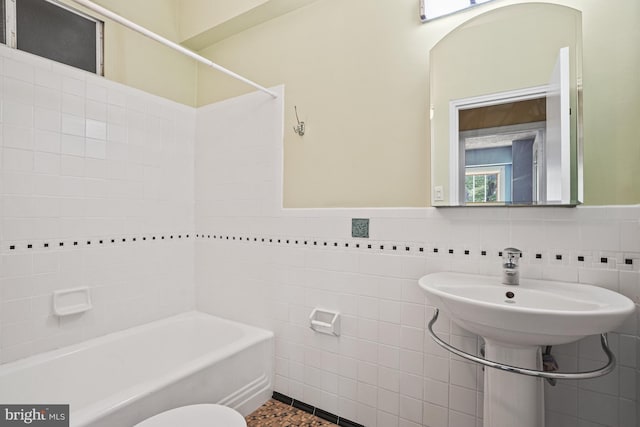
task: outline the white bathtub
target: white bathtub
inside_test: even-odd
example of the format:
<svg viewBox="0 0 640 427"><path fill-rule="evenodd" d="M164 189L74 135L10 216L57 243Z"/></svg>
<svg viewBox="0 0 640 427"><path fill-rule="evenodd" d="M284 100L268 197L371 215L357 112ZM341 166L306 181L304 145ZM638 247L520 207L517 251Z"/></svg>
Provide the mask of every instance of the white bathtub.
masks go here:
<svg viewBox="0 0 640 427"><path fill-rule="evenodd" d="M70 426L113 427L129 427L157 413L183 405L199 403L220 403L235 408L245 416L270 398L272 387L273 365L273 333L268 331L196 312L190 312L0 366L0 404L70 404Z"/></svg>

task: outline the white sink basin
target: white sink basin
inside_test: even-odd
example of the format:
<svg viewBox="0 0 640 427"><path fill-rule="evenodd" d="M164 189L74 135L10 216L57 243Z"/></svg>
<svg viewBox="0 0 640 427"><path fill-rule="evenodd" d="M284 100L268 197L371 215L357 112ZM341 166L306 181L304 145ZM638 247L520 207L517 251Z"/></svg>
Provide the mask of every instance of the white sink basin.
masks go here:
<svg viewBox="0 0 640 427"><path fill-rule="evenodd" d="M418 284L427 294L430 302L450 316L452 320L465 329L489 339L512 345L554 345L576 341L586 336L604 333L614 330L635 310L634 302L622 295L600 287L562 282L522 279L517 286L502 285L500 277L474 275L458 273L436 273L422 277Z"/></svg>
<svg viewBox="0 0 640 427"><path fill-rule="evenodd" d="M484 276L455 273L436 273L422 277L418 283L426 293L431 303L450 316L454 323L485 338L485 360L459 350L441 340L431 329L437 318L437 312L428 326L434 340L449 351L474 362L490 366L484 370L484 390L483 427L544 427L544 390L542 364L540 346L568 343L590 335L604 334L617 328L635 309L634 303L622 295L612 291L594 286L561 282L521 279L518 286L503 285L500 277ZM607 353L610 363L597 371L578 373L554 373L557 378L591 378L611 372L615 364L615 358L606 345L606 338L602 337L603 350Z"/></svg>

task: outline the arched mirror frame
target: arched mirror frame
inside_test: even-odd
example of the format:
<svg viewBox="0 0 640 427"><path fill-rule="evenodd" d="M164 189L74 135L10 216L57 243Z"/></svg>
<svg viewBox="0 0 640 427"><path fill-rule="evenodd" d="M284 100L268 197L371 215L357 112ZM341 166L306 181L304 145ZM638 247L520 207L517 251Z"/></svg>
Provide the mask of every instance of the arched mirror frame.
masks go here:
<svg viewBox="0 0 640 427"><path fill-rule="evenodd" d="M577 205L583 200L582 139L582 19L580 11L566 6L544 3L523 3L497 8L479 15L463 23L450 32L430 50L431 139L432 206L479 206L512 205L540 206ZM559 49L566 46L570 49L570 125L570 145L567 149L570 159L570 195L558 200L533 200L529 202L509 203L466 204L459 199L451 200L453 182L448 165L455 162L451 161L452 145L451 104L465 98L486 97L493 93L525 90L535 87L544 87L553 67ZM475 71L460 78L459 69ZM501 59L496 52L507 52ZM501 71L492 73L497 67Z"/></svg>

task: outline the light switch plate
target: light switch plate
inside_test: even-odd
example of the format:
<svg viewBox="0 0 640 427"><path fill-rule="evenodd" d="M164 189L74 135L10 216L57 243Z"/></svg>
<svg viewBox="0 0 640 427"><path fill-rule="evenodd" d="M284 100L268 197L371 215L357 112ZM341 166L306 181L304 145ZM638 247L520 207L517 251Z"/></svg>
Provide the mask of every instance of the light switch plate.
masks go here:
<svg viewBox="0 0 640 427"><path fill-rule="evenodd" d="M434 189L434 201L444 201L444 197L443 186L435 186Z"/></svg>

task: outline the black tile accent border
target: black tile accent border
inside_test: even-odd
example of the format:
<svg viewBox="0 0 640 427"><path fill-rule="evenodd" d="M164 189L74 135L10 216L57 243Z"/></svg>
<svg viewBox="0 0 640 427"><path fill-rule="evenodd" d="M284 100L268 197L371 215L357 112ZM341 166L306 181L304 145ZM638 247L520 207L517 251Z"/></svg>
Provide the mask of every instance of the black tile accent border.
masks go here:
<svg viewBox="0 0 640 427"><path fill-rule="evenodd" d="M336 424L338 424L339 420L339 418L337 415L330 413L316 407L315 412L315 416L316 416L322 419L330 422Z"/></svg>
<svg viewBox="0 0 640 427"><path fill-rule="evenodd" d="M451 248L446 249L435 247L426 248L418 246L412 247L406 245L410 242L382 242L362 244L356 242L305 240L294 240L290 238L264 237L244 237L229 235L213 235L213 239L232 241L258 242L276 244L297 244L312 245L318 248L345 248L389 250L396 253L402 253L402 247L405 253L417 251L422 254L430 251L435 255L446 253L453 255L459 253L469 256L472 251L468 249L458 251ZM139 241L170 241L183 238L188 239L193 238L211 239L212 235L199 233L194 235L188 234L149 234L142 236L123 236L104 237L100 239L89 240L77 239L73 240L63 239L54 239L50 241L40 241L36 242L22 241L5 242L10 253L19 252L26 249L30 251L49 250L52 246L61 250L102 245L109 244L121 244L135 243ZM630 258L628 253L623 255L621 263L612 263L609 268L626 268L618 266L624 265L628 268L635 265L634 258ZM611 257L594 257L593 263L608 264ZM566 258L563 254L552 253L548 256L553 260L562 261ZM580 264L586 262L586 256L578 255L575 259ZM544 253L534 253L534 258L541 261ZM479 254L483 257L489 255L488 250L480 250ZM498 256L502 256L502 251L498 251Z"/></svg>
<svg viewBox="0 0 640 427"><path fill-rule="evenodd" d="M293 402L292 406L295 408L305 411L305 412L313 414L315 412L315 408L311 405L308 404L294 399Z"/></svg>
<svg viewBox="0 0 640 427"><path fill-rule="evenodd" d="M364 427L363 425L353 422L349 420L343 419L339 419L338 425L342 427Z"/></svg>
<svg viewBox="0 0 640 427"><path fill-rule="evenodd" d="M288 405L292 405L293 404L293 400L292 398L278 392L274 391L272 395L272 399L279 401Z"/></svg>
<svg viewBox="0 0 640 427"><path fill-rule="evenodd" d="M403 253L410 253L414 252L421 255L425 253L432 254L436 256L440 256L440 254L448 254L454 256L461 254L466 256L470 256L474 254L472 249L458 249L433 246L427 248L423 246L407 246L411 242L403 242L399 241L393 242L381 242L359 243L355 241L347 242L315 240L292 240L282 237L272 236L270 237L246 237L246 241L260 242L278 243L282 244L289 243L312 245L316 248L324 249L333 248L349 248L375 250L385 251L398 254ZM552 262L562 262L567 259L566 254L535 252L531 251L531 257L539 262L544 258L548 258ZM622 265L631 266L635 265L634 258L629 258L629 253L624 253L620 263L611 263L608 268L617 269ZM503 251L490 251L483 249L476 252L483 257L494 256L491 254L497 254L499 258L503 256ZM587 260L586 256L580 255L570 257L579 266L583 266ZM594 257L593 261L589 260L589 262L598 263L598 258L602 264L607 264L611 257ZM238 239L236 237L227 235L226 239L230 241ZM525 254L521 253L519 258L523 258ZM225 239L222 235L219 239Z"/></svg>
<svg viewBox="0 0 640 427"><path fill-rule="evenodd" d="M338 425L342 427L365 427L365 426L344 418L308 404L297 400L278 392L274 391L272 395L273 399L316 416L322 419Z"/></svg>
<svg viewBox="0 0 640 427"><path fill-rule="evenodd" d="M19 251L19 249L24 249L37 251L38 249L42 250L49 249L53 247L60 249L76 249L82 246L89 247L98 245L102 245L109 242L113 244L120 243L137 243L139 240L144 241L151 240L156 241L157 239L164 240L166 235L150 235L152 236L126 237L110 237L91 239L75 238L77 239L54 239L50 241L38 242L21 241L8 243L8 247L9 251ZM191 234L177 235L177 239L189 239ZM175 235L168 235L168 239L174 239ZM206 236L202 235L203 239Z"/></svg>

